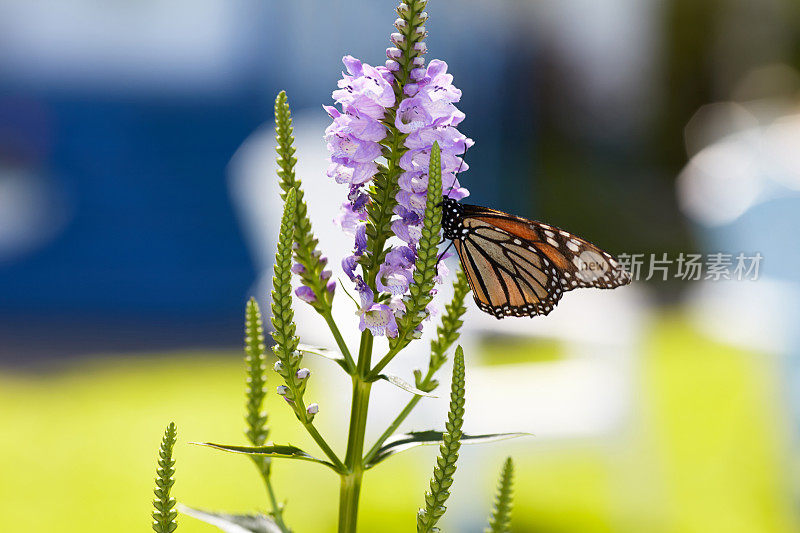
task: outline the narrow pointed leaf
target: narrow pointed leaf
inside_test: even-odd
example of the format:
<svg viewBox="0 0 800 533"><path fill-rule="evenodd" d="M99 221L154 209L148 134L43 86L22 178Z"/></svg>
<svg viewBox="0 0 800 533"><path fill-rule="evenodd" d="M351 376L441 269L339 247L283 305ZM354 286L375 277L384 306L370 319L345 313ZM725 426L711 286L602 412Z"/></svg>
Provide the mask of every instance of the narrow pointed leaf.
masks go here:
<svg viewBox="0 0 800 533"><path fill-rule="evenodd" d="M242 515L237 515L205 511L191 508L184 505L179 505L179 509L182 513L214 526L227 533L282 533L281 529L272 519L267 516L262 514Z"/></svg>
<svg viewBox="0 0 800 533"><path fill-rule="evenodd" d="M297 349L305 353L307 353L320 356L335 362L347 371L349 371L346 360L339 352L326 348L303 344L302 343L297 346Z"/></svg>
<svg viewBox="0 0 800 533"><path fill-rule="evenodd" d="M408 383L398 376L386 374L380 374L377 379L379 380L383 380L405 391L415 395L420 396L436 398L437 396L425 391L419 389Z"/></svg>
<svg viewBox="0 0 800 533"><path fill-rule="evenodd" d="M366 467L370 468L381 462L391 456L404 451L421 446L432 445L437 445L442 443L444 432L433 430L413 432L396 435L387 440L385 444L381 447L374 457ZM495 442L518 437L531 436L531 433L515 432L503 433L483 434L473 435L463 434L461 438L461 444L477 444Z"/></svg>
<svg viewBox="0 0 800 533"><path fill-rule="evenodd" d="M202 446L209 447L227 452L251 455L301 460L325 465L337 471L336 467L331 463L313 456L301 449L292 445L270 445L253 447L245 446L228 445L212 443L193 443Z"/></svg>

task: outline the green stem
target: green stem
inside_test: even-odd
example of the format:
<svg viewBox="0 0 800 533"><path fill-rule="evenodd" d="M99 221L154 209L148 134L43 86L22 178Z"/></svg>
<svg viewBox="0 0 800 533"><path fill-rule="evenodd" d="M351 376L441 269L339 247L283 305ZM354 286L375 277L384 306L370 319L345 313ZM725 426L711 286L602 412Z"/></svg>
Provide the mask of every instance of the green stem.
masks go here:
<svg viewBox="0 0 800 533"><path fill-rule="evenodd" d="M269 477L264 477L266 487L272 508L272 517L283 533L290 533L291 531L285 523L282 514L283 509L279 504L276 497Z"/></svg>
<svg viewBox="0 0 800 533"><path fill-rule="evenodd" d="M345 471L341 476L339 519L339 533L356 533L359 498L364 468L364 463L362 458L364 445L371 384L364 379L370 369L373 340L372 334L368 331L363 331L361 339L357 372L352 379L353 387L350 422L347 450L345 457Z"/></svg>
<svg viewBox="0 0 800 533"><path fill-rule="evenodd" d="M325 454L336 467L339 471L344 471L346 467L327 443L315 427L312 422L302 423L308 432Z"/></svg>
<svg viewBox="0 0 800 533"><path fill-rule="evenodd" d="M355 363L347 345L338 327L333 318L330 310L321 313L336 341L338 347L344 358L349 368L349 372L352 376L356 370L356 363Z"/></svg>
<svg viewBox="0 0 800 533"><path fill-rule="evenodd" d="M389 350L389 351L376 365L367 375L367 379L371 381L375 380L382 370L408 343L403 344L399 344Z"/></svg>

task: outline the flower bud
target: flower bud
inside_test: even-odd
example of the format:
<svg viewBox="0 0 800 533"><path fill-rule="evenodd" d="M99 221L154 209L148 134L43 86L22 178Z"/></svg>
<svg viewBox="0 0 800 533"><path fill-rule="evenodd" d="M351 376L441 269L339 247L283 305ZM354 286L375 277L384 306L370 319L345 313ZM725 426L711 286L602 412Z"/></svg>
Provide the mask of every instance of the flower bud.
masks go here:
<svg viewBox="0 0 800 533"><path fill-rule="evenodd" d="M301 274L305 272L305 268L299 263L294 263L291 268L291 272L295 274Z"/></svg>
<svg viewBox="0 0 800 533"><path fill-rule="evenodd" d="M418 26L415 30L416 33L420 35L424 35L426 31L426 29L424 25L420 26Z"/></svg>
<svg viewBox="0 0 800 533"><path fill-rule="evenodd" d="M405 37L400 33L395 32L390 35L390 39L394 44L399 45L403 44L405 41Z"/></svg>
<svg viewBox="0 0 800 533"><path fill-rule="evenodd" d="M422 54L426 53L427 52L427 48L425 42L418 42L414 44L414 50Z"/></svg>
<svg viewBox="0 0 800 533"><path fill-rule="evenodd" d="M319 411L319 407L317 403L313 403L308 406L306 410L309 415L314 415L318 413Z"/></svg>
<svg viewBox="0 0 800 533"><path fill-rule="evenodd" d="M421 23L424 23L428 18L428 13L426 12L421 12L420 14L419 12L418 18Z"/></svg>
<svg viewBox="0 0 800 533"><path fill-rule="evenodd" d="M333 294L335 292L336 286L336 281L331 281L327 284L326 289L326 291L331 294Z"/></svg>
<svg viewBox="0 0 800 533"><path fill-rule="evenodd" d="M306 286L301 286L295 290L295 295L300 299L308 303L312 303L316 301L316 296L311 288Z"/></svg>
<svg viewBox="0 0 800 533"><path fill-rule="evenodd" d="M385 62L385 64L386 68L391 72L396 72L400 70L400 64L396 61L390 59Z"/></svg>
<svg viewBox="0 0 800 533"><path fill-rule="evenodd" d="M274 371L280 373L283 369L283 365L281 361L276 361L273 367Z"/></svg>
<svg viewBox="0 0 800 533"><path fill-rule="evenodd" d="M316 249L315 248L312 252L312 256L318 259L322 257L322 253L320 250Z"/></svg>
<svg viewBox="0 0 800 533"><path fill-rule="evenodd" d="M289 392L289 387L285 385L278 385L276 389L277 394L282 396L286 396Z"/></svg>
<svg viewBox="0 0 800 533"><path fill-rule="evenodd" d="M392 59L398 59L402 56L402 51L399 49L394 47L386 48L386 52L387 58Z"/></svg>
<svg viewBox="0 0 800 533"><path fill-rule="evenodd" d="M407 83L404 87L404 93L408 96L413 96L418 93L419 88L418 84L414 83Z"/></svg>
<svg viewBox="0 0 800 533"><path fill-rule="evenodd" d="M412 80L420 80L425 77L426 73L426 69L422 68L414 68L416 69L412 69L409 75Z"/></svg>
<svg viewBox="0 0 800 533"><path fill-rule="evenodd" d="M400 30L406 27L407 23L403 18L397 18L394 23L394 26L399 30Z"/></svg>
<svg viewBox="0 0 800 533"><path fill-rule="evenodd" d="M400 3L397 8L397 10L398 14L403 15L407 14L408 10L408 5L405 3Z"/></svg>
<svg viewBox="0 0 800 533"><path fill-rule="evenodd" d="M327 265L328 261L328 260L327 256L321 255L318 260L320 265L323 267Z"/></svg>
<svg viewBox="0 0 800 533"><path fill-rule="evenodd" d="M324 281L330 279L332 272L329 270L323 270L320 275L320 279Z"/></svg>
<svg viewBox="0 0 800 533"><path fill-rule="evenodd" d="M307 378L308 378L311 373L309 369L305 368L301 368L295 374L297 378L303 380Z"/></svg>
<svg viewBox="0 0 800 533"><path fill-rule="evenodd" d="M425 61L423 57L415 57L412 61L412 65L415 67L419 68L424 66Z"/></svg>

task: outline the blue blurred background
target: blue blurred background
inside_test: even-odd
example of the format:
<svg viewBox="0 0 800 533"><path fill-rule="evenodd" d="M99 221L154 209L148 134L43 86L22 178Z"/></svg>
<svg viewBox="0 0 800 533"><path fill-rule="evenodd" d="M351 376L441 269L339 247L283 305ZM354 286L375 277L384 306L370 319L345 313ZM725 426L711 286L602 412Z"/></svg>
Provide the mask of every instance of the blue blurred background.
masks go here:
<svg viewBox="0 0 800 533"><path fill-rule="evenodd" d="M758 282L645 280L612 294L570 295L546 321L498 323L470 312L465 341L474 352L476 429L497 422L513 397L522 412L502 422L538 434L537 442L464 453L488 489L466 488L449 521L452 530L477 531L500 455L511 452L521 460L517 531L796 532L800 411L800 245L800 5L794 0L557 0L495 2L436 0L429 5L429 58L444 58L463 93L464 132L476 140L463 181L474 201L565 227L618 254L761 253L764 257ZM10 530L84 530L93 515L79 503L98 496L121 532L146 527L151 460L162 424L174 417L193 439L239 439L239 363L244 301L253 294L265 303L278 208L270 133L274 96L285 88L295 114L300 166L314 221L334 265L348 250L330 227L329 182L324 175L324 113L347 53L380 65L394 18L394 2L232 0L64 1L0 0L0 403L0 507ZM233 481L236 458L208 459L186 446L185 497L201 507L263 507L263 503ZM413 476L407 493L391 498L392 486L376 480L365 530L407 531L430 469L429 454L403 458L386 476ZM308 487L286 474L284 478L300 530L324 531L335 511L335 484ZM301 494L327 501L314 518L301 513ZM94 478L119 479L119 489L102 491ZM331 403L327 425L333 434L343 433ZM48 471L37 458L53 452L60 466ZM442 413L434 408L416 422L436 425ZM397 372L424 364L424 349ZM298 309L313 337L316 317ZM336 386L319 384L319 396L336 394ZM501 384L506 398L484 392ZM207 531L186 519L185 531ZM274 426L293 424L279 413ZM132 467L120 472L123 455Z"/></svg>

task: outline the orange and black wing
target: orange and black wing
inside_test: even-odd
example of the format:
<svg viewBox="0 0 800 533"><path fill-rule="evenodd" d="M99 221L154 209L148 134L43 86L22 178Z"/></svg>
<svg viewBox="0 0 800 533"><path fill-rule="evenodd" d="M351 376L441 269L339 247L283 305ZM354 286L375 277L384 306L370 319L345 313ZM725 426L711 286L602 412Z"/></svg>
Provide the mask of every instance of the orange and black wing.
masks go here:
<svg viewBox="0 0 800 533"><path fill-rule="evenodd" d="M547 315L559 301L564 292L580 287L613 288L630 283L630 276L612 256L591 243L559 228L482 207L466 205L462 224L465 231L454 243L477 304L480 309L497 317Z"/></svg>

